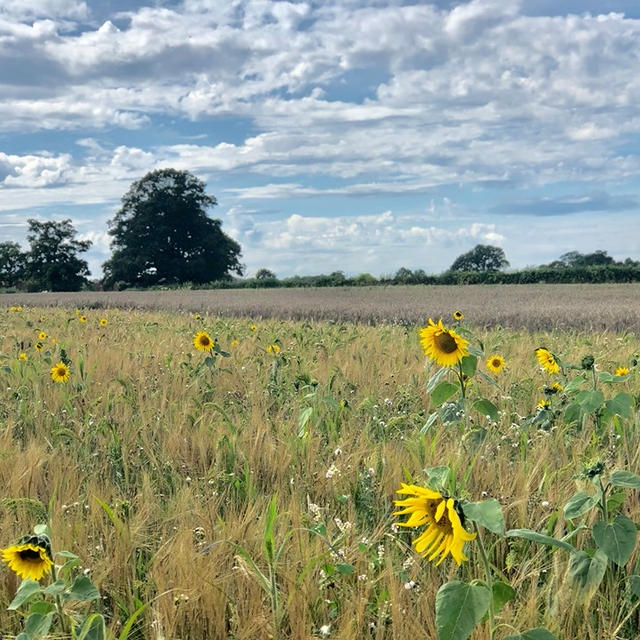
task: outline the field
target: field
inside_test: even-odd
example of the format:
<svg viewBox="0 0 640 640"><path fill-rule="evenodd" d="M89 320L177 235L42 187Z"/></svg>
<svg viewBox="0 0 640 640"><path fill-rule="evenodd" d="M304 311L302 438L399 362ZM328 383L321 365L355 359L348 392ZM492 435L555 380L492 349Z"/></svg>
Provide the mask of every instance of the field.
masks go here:
<svg viewBox="0 0 640 640"><path fill-rule="evenodd" d="M638 424L637 330L640 326L640 286L414 288L359 290L174 292L3 296L6 308L1 317L0 547L7 549L37 525L47 525L56 557L59 577L77 588L35 594L17 610L41 599L31 614L50 621L52 637L67 637L72 616L81 624L91 610L103 614L109 637L168 639L350 639L463 638L437 628L435 606L437 591L450 580L494 592L489 618L478 622L470 638L634 639L639 633L640 562L633 534L618 535L627 521L640 522ZM408 516L392 514L402 482L440 489L465 504L466 529L480 534L464 547L469 560L457 565L450 555L437 566L411 548L421 529L397 527ZM417 328L439 315L477 350L477 369L460 379L454 366L444 372L424 355ZM9 638L23 629L21 614L7 609L21 580L3 565L0 631ZM557 375L542 370L534 349L543 346L552 352L561 366ZM195 349L194 337L205 332L216 344L212 350ZM505 358L506 367L494 373L485 364L493 353ZM59 362L68 366L69 378L55 382L50 373ZM523 528L542 534L538 541L512 532ZM554 635L516 635L541 626ZM450 315L458 307L466 316L459 326ZM495 505L501 508L505 524L497 526Z"/></svg>

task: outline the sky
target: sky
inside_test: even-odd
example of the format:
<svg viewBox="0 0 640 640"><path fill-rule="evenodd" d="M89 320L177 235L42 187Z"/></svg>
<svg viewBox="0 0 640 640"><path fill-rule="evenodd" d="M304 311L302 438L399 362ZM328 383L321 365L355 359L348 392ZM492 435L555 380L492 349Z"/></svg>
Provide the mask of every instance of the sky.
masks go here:
<svg viewBox="0 0 640 640"><path fill-rule="evenodd" d="M222 229L240 243L247 276L267 267L281 277L327 273L389 275L404 267L439 274L478 243L500 246L514 269L547 263L567 252L605 250L616 259L640 259L640 4L635 0L304 0L1 0L0 5L0 240L26 244L26 219L52 220L71 219L80 237L94 242L86 256L94 278L101 276L101 265L110 255L109 223L130 185L150 171L168 167L187 170L201 178L219 203L209 214L222 220Z"/></svg>

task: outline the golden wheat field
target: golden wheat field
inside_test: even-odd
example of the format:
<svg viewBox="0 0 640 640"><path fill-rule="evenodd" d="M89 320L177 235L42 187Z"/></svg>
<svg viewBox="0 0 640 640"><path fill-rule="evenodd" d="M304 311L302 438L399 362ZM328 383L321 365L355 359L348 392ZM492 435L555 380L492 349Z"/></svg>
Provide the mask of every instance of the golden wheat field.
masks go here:
<svg viewBox="0 0 640 640"><path fill-rule="evenodd" d="M440 287L431 303L409 296L389 325L391 305L373 317L358 309L360 292L339 292L354 311L322 320L267 318L275 313L252 297L286 292L247 292L246 307L234 307L227 292L182 292L56 296L6 296L1 322L0 543L3 551L0 629L4 637L176 639L397 639L634 639L640 635L640 558L627 522L640 523L638 423L638 287L628 286L612 303L614 286L570 289L579 299L572 308L560 285L516 300L508 287L490 288L491 293ZM437 541L422 555L413 544L427 525L435 531L445 518L453 544L467 531L463 556ZM435 517L421 506L398 515L401 484L436 491ZM459 607L441 591L449 583L472 598ZM419 336L429 317L444 319L445 331ZM437 357L466 353L450 367L425 354L425 343ZM161 294L172 311L129 309L134 305L158 305ZM15 567L37 572L22 583ZM565 312L552 311L564 294ZM50 536L50 552L37 534ZM451 318L455 309L464 311L464 320ZM298 314L292 302L283 314ZM403 528L412 517L419 525Z"/></svg>

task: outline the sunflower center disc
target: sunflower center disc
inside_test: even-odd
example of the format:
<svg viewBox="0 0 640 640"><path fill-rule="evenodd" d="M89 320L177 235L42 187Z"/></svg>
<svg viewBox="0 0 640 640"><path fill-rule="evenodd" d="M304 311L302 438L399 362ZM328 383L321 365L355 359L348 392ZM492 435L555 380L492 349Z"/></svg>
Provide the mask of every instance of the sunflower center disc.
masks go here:
<svg viewBox="0 0 640 640"><path fill-rule="evenodd" d="M454 338L447 332L444 332L434 337L434 341L438 349L442 352L449 354L454 352L457 350L458 346Z"/></svg>
<svg viewBox="0 0 640 640"><path fill-rule="evenodd" d="M40 553L31 549L26 549L19 552L20 558L26 561L41 560Z"/></svg>

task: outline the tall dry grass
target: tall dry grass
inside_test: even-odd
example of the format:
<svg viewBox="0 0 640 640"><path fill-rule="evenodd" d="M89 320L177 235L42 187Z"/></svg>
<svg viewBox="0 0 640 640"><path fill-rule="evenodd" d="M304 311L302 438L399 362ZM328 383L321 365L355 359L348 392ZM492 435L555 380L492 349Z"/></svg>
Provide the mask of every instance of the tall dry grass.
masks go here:
<svg viewBox="0 0 640 640"><path fill-rule="evenodd" d="M459 494L470 499L498 498L509 526L563 531L562 506L581 483L575 476L586 461L602 457L610 467L638 472L637 422L596 434L590 423L581 432L559 423L549 432L521 425L537 404L547 378L538 369L532 349L543 344L572 361L592 352L601 371L631 362L639 347L631 333L564 331L480 330L487 353L502 353L509 366L500 376L501 390L482 390L503 411L497 426L476 414L472 418L490 429L483 443L459 429L436 426L425 434L419 433L432 409L424 387L429 376L414 327L263 320L252 333L249 319L157 312L88 310L86 325L69 309L45 308L1 315L0 530L4 547L50 516L54 548L74 551L102 594L101 608L115 633L141 602L150 604L129 637L237 639L306 638L377 639L435 638L434 599L439 585L455 576L467 581L480 575L476 547L469 545L470 562L458 568L448 560L437 568L416 556L410 548L411 533L393 531L392 500L402 480L424 481L424 467L450 464L459 478ZM502 611L500 636L541 625L558 632L558 637L606 638L627 611L616 599L603 596L588 616L561 596L568 557L515 540L495 539L489 544L491 559L519 596ZM269 563L265 545L266 513L275 495L274 541L283 551L273 564L275 593L262 584L258 571L268 575ZM14 575L1 570L0 631L16 635L20 619L6 608L17 586ZM191 344L195 331L206 329L229 355L208 368ZM68 384L53 384L48 370L59 358L63 347L73 363ZM638 521L638 499L633 495L625 505L630 518ZM50 336L40 354L32 348L41 329ZM638 380L636 371L624 387L637 395ZM265 352L273 342L282 346L278 357ZM27 363L17 360L21 349L29 355ZM106 328L97 323L102 315L109 319ZM486 639L483 627L472 638Z"/></svg>

